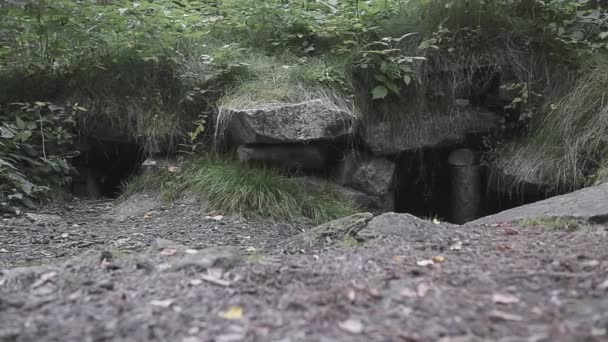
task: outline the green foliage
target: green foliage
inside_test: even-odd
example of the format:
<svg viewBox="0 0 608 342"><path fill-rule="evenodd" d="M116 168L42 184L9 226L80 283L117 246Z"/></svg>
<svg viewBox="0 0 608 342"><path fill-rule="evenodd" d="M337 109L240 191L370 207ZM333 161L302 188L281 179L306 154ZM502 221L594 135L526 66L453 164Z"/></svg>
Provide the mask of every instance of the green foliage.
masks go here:
<svg viewBox="0 0 608 342"><path fill-rule="evenodd" d="M573 218L555 217L540 217L536 218L531 218L522 220L521 223L524 227L541 227L549 230L558 231L562 231L573 232L579 230L583 227L588 225L578 220Z"/></svg>
<svg viewBox="0 0 608 342"><path fill-rule="evenodd" d="M66 160L70 151L75 121L74 116L85 109L77 105L59 106L45 102L35 102L34 104L26 103L16 103L7 112L0 112L0 121L4 123L0 127L0 209L6 209L12 205L17 204L33 205L33 200L47 197L52 190L62 186L71 173L71 169Z"/></svg>
<svg viewBox="0 0 608 342"><path fill-rule="evenodd" d="M573 188L605 178L608 163L603 142L590 136L604 130L602 92L604 86L602 67L586 68L608 52L608 15L604 2L576 0L533 1L529 0L400 0L366 1L271 0L251 1L234 0L120 1L80 0L37 1L0 6L0 114L6 123L17 124L7 105L14 102L79 103L89 111L75 113L76 130L84 132L93 126L102 124L139 139L169 139L173 145L185 142L193 146L208 142L217 107L224 105L236 107L265 103L300 101L319 95L330 103L346 106L354 113L362 112L370 119L410 120L431 115L452 115L454 100L477 95L500 73L508 100L503 109L513 117L513 133L493 132L501 140L532 135L522 144L499 148L497 142L491 146L502 154L497 162L519 167L519 180L543 176L558 187ZM3 150L16 155L2 155L4 170L20 170L7 186L15 190L31 176L22 173L23 158L32 158L21 145L26 143L41 156L50 150L24 132L1 140ZM21 191L30 199L45 191ZM27 116L20 118L27 126L37 121ZM62 123L64 129L73 133L74 123ZM566 136L566 143L559 142L558 136ZM47 184L39 178L32 184ZM406 128L416 130L415 123Z"/></svg>
<svg viewBox="0 0 608 342"><path fill-rule="evenodd" d="M608 146L605 140L605 133L608 129L608 104L605 100L608 96L608 59L603 56L591 62L591 63L573 84L571 88L563 95L550 98L539 116L533 121L530 135L526 140L508 144L497 152L500 157L498 162L504 170L516 177L518 182L530 181L534 183L548 184L554 192L571 190L592 184L605 178L606 155L608 157Z"/></svg>
<svg viewBox="0 0 608 342"><path fill-rule="evenodd" d="M244 166L235 161L213 157L195 159L182 173L176 174L165 170L152 174L145 174L135 178L126 185L126 196L141 191L158 191L160 184L160 193L165 199L172 200L179 194L196 196L206 203L211 210L250 217L285 221L304 220L317 224L355 213L354 205L339 199L330 192L318 192L305 189L295 182L271 170Z"/></svg>

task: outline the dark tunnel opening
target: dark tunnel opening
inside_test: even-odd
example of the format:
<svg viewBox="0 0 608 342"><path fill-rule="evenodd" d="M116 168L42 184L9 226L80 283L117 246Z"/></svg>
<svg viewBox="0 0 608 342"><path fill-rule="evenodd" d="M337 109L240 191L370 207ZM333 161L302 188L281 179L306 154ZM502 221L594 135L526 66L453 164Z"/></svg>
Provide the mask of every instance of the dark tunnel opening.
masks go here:
<svg viewBox="0 0 608 342"><path fill-rule="evenodd" d="M78 172L72 183L72 192L75 196L99 198L99 197L114 198L118 197L122 192L124 183L133 175L139 171L145 158L145 153L143 148L135 142L113 141L94 138L88 138L81 149L81 155L73 162Z"/></svg>

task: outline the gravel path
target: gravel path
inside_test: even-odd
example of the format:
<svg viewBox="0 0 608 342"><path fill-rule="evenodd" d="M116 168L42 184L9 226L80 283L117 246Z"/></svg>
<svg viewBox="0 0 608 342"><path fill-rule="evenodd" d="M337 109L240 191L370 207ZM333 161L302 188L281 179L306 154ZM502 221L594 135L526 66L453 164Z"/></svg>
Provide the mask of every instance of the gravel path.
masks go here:
<svg viewBox="0 0 608 342"><path fill-rule="evenodd" d="M3 219L0 223L0 341L285 341L608 341L608 230L602 226L589 227L573 232L549 231L541 227L519 227L515 225L469 227L437 226L436 233L442 238L422 240L403 237L378 238L357 246L340 244L325 249L290 255L278 253L282 242L301 231L298 227L240 220L211 214L201 215L197 203L180 203L165 207L146 197L117 206L109 202L81 202L48 209L35 214L54 215Z"/></svg>

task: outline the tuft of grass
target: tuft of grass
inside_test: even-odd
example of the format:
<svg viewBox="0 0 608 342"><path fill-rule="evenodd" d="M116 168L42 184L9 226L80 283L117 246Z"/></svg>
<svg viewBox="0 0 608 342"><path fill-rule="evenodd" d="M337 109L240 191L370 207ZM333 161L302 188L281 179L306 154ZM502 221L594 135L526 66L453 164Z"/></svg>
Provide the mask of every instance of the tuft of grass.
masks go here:
<svg viewBox="0 0 608 342"><path fill-rule="evenodd" d="M176 200L182 187L181 184L176 177L176 174L171 172L164 168L160 168L153 172L145 172L139 175L133 177L123 184L123 190L118 200L123 201L132 196L139 193L156 194L163 200L168 201Z"/></svg>
<svg viewBox="0 0 608 342"><path fill-rule="evenodd" d="M180 175L161 170L157 173L144 174L133 179L127 184L124 196L129 196L140 191L157 192L163 198L171 201L179 195L193 195L204 201L208 209L227 214L234 214L249 218L270 219L276 221L296 222L303 220L316 224L351 215L357 211L355 205L337 197L334 193L313 191L304 188L298 183L270 169L245 166L236 161L210 156L193 160Z"/></svg>
<svg viewBox="0 0 608 342"><path fill-rule="evenodd" d="M608 165L608 142L605 137L608 127L608 58L602 57L593 61L590 66L581 72L581 76L571 85L571 89L564 95L558 98L550 98L546 108L537 117L529 137L524 140L506 145L503 149L497 152L497 165L507 173L514 176L516 182L526 182L547 184L553 192L570 191L599 182L606 179L606 165Z"/></svg>
<svg viewBox="0 0 608 342"><path fill-rule="evenodd" d="M571 232L576 231L581 229L581 228L586 225L579 220L571 218L555 217L539 217L535 218L530 218L522 220L521 223L524 227L542 227L548 230L559 231L566 231Z"/></svg>

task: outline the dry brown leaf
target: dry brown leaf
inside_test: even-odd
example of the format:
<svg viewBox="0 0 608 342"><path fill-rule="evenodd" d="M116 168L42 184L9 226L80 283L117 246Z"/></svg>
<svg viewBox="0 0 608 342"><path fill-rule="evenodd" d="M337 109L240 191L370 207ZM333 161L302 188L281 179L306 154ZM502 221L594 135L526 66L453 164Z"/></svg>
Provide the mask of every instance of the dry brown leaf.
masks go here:
<svg viewBox="0 0 608 342"><path fill-rule="evenodd" d="M432 258L432 261L435 263L441 263L445 261L445 257L441 256L436 256Z"/></svg>
<svg viewBox="0 0 608 342"><path fill-rule="evenodd" d="M348 319L348 320L338 323L339 328L347 332L354 334L358 334L362 333L363 329L363 325L360 320L352 319Z"/></svg>
<svg viewBox="0 0 608 342"><path fill-rule="evenodd" d="M519 233L520 232L512 228L505 228L504 230L504 234L507 235L518 235Z"/></svg>
<svg viewBox="0 0 608 342"><path fill-rule="evenodd" d="M242 307L238 306L231 306L225 311L220 312L218 315L219 317L230 320L237 320L242 318L244 313L244 311Z"/></svg>
<svg viewBox="0 0 608 342"><path fill-rule="evenodd" d="M520 302L519 298L513 295L509 294L505 294L495 293L492 297L493 302L499 304L512 304Z"/></svg>

